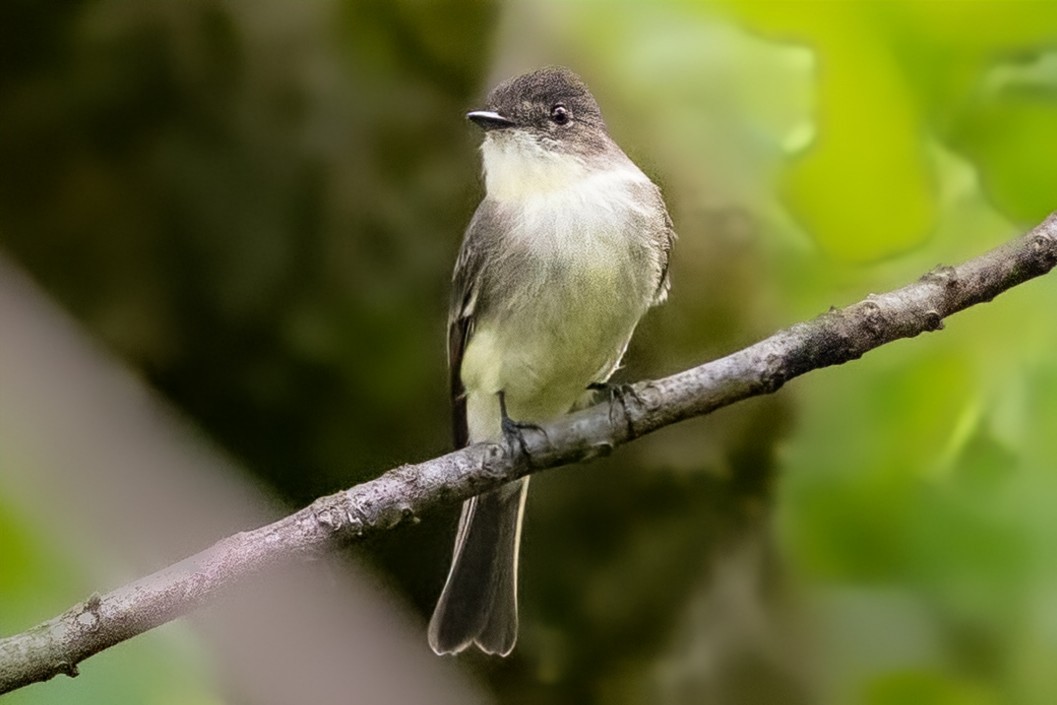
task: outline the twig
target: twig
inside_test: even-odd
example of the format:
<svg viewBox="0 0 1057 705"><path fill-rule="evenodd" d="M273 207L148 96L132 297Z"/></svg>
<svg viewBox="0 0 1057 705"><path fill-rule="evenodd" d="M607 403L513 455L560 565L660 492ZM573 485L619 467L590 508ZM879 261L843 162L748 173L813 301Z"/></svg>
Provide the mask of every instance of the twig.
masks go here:
<svg viewBox="0 0 1057 705"><path fill-rule="evenodd" d="M542 433L527 431L524 451L499 444L479 444L419 464L400 466L369 482L320 499L300 511L270 525L224 539L203 552L104 595L95 595L60 615L25 632L0 640L0 694L61 674L76 676L78 664L89 656L185 614L246 577L291 558L321 551L334 541L355 541L402 524L437 506L454 503L527 474L609 453L614 447L678 421L705 414L747 398L777 391L788 381L811 370L847 362L889 342L942 328L945 317L971 306L988 301L1008 289L1050 271L1057 263L1057 212L1026 235L956 267L938 267L911 284L793 326L739 352L662 379L636 383L608 401L542 426Z"/></svg>

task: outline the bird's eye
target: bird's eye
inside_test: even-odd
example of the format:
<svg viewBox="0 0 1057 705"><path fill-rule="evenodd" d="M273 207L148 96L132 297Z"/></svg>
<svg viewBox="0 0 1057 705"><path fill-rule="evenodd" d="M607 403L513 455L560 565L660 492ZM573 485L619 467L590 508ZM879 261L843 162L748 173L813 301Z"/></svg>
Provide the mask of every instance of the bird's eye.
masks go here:
<svg viewBox="0 0 1057 705"><path fill-rule="evenodd" d="M550 117L554 124L563 125L569 122L570 116L568 111L564 105L558 104L552 107Z"/></svg>

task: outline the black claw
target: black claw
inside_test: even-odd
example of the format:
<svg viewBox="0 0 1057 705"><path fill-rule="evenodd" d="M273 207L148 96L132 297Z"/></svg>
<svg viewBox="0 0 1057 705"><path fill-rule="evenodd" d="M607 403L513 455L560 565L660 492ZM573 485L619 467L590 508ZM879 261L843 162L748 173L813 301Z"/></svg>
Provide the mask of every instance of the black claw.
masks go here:
<svg viewBox="0 0 1057 705"><path fill-rule="evenodd" d="M629 401L640 406L645 406L645 402L633 385L625 383L615 384L606 382L588 384L588 390L601 391L607 395L610 406L610 419L612 424L617 422L613 415L616 407L614 402L619 403L629 437L634 438L636 435L629 407Z"/></svg>
<svg viewBox="0 0 1057 705"><path fill-rule="evenodd" d="M531 453L529 453L524 435L525 430L535 431L543 435L544 439L549 440L545 431L542 427L536 424L516 421L510 418L508 414L505 399L505 391L498 392L501 415L501 426L503 434L508 446L513 454L515 441L522 454L528 459L530 467L532 463Z"/></svg>

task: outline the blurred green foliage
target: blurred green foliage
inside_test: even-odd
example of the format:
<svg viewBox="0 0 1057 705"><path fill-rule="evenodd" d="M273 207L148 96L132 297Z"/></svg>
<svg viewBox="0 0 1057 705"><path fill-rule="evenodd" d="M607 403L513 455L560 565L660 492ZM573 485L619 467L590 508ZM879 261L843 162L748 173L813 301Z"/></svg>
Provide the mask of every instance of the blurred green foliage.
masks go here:
<svg viewBox="0 0 1057 705"><path fill-rule="evenodd" d="M642 324L624 378L663 374L734 349L777 327L910 280L937 264L966 260L1057 209L1057 2L594 2L426 3L399 1L234 4L153 0L135 3L8 2L0 14L0 243L100 339L295 504L448 448L443 338L448 277L461 233L480 195L474 133L461 118L498 78L545 63L567 62L589 79L619 143L662 184L679 231L672 300ZM523 551L524 633L514 658L500 664L468 658L504 702L836 703L899 704L1053 703L1057 698L1057 355L1057 282L1051 276L951 319L944 332L886 347L853 364L812 374L780 393L659 434L602 462L535 481ZM7 630L50 616L86 586L17 511L0 511L0 626ZM438 592L450 550L451 518L427 517L419 528L388 535L359 556L384 567L424 615ZM64 684L82 702L146 702L115 674L113 692L90 694ZM139 639L121 653L148 661L149 639ZM43 687L17 702L55 702Z"/></svg>
<svg viewBox="0 0 1057 705"><path fill-rule="evenodd" d="M187 626L172 625L146 635L133 649L116 649L99 655L91 660L92 678L59 678L45 686L20 690L5 696L5 705L36 705L40 703L150 703L158 705L216 705L222 701L211 691L209 666ZM29 627L82 599L95 589L86 576L102 571L84 564L83 558L38 517L28 516L5 503L0 495L0 609L0 627L4 636ZM5 472L4 462L13 460L9 455L0 465L0 472Z"/></svg>

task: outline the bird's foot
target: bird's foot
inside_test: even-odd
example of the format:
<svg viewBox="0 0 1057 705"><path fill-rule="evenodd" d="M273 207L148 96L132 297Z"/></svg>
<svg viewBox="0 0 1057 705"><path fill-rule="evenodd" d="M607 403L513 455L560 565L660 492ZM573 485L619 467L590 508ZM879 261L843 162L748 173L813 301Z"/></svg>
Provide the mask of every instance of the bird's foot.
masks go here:
<svg viewBox="0 0 1057 705"><path fill-rule="evenodd" d="M645 406L645 401L632 384L624 383L597 382L589 384L587 389L603 393L609 403L610 422L615 424L617 421L614 416L617 402L619 403L623 418L627 428L628 435L632 438L636 436L629 401L634 405Z"/></svg>
<svg viewBox="0 0 1057 705"><path fill-rule="evenodd" d="M538 432L549 442L546 432L541 426L531 423L515 421L508 416L504 391L498 392L501 415L501 426L504 438L512 455L517 448L528 460L531 467L532 458L527 446L524 434L526 430Z"/></svg>

